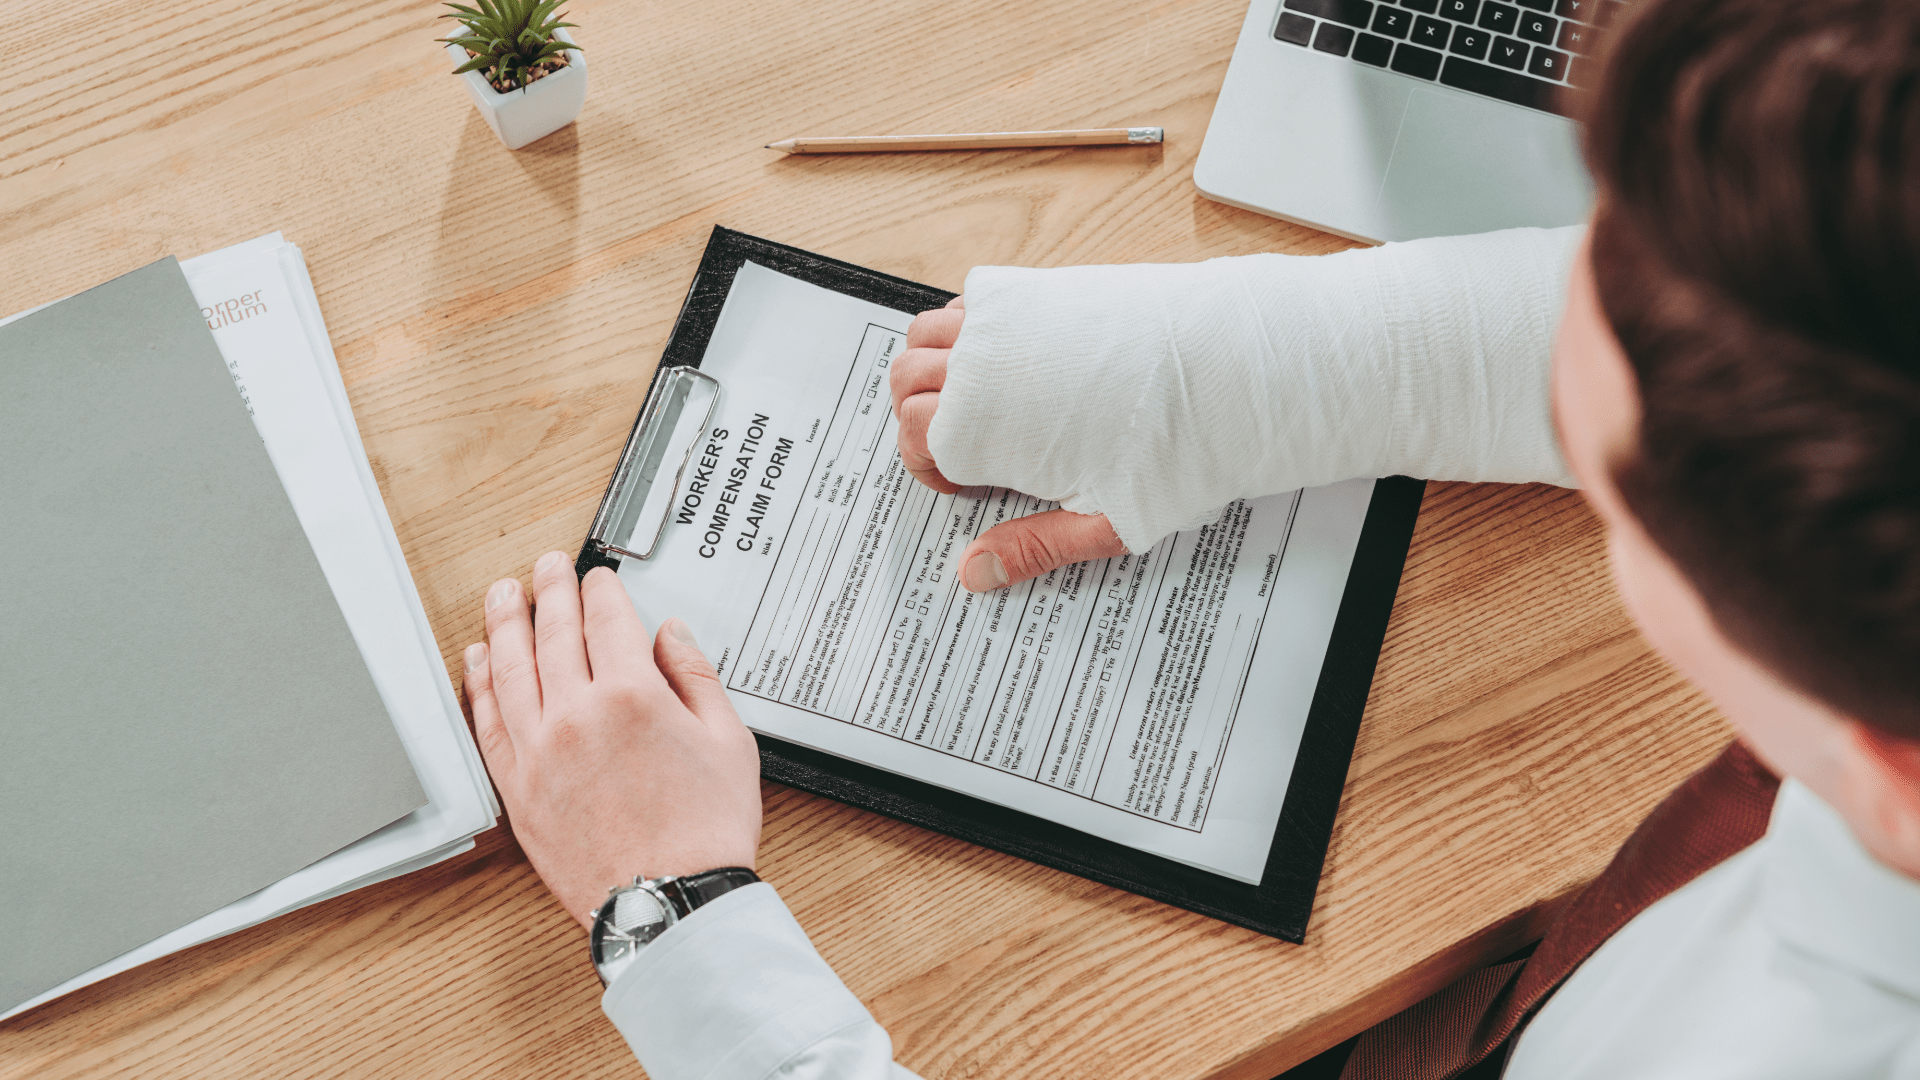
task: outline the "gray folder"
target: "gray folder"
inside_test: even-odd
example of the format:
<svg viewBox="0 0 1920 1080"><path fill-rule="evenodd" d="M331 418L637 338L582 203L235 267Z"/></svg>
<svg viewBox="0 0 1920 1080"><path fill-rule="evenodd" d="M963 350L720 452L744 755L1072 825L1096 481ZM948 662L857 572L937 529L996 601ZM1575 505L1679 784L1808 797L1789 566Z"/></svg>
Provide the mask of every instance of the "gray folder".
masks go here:
<svg viewBox="0 0 1920 1080"><path fill-rule="evenodd" d="M426 804L426 797L266 451L178 265L170 257L0 328L0 1011L284 877Z"/></svg>

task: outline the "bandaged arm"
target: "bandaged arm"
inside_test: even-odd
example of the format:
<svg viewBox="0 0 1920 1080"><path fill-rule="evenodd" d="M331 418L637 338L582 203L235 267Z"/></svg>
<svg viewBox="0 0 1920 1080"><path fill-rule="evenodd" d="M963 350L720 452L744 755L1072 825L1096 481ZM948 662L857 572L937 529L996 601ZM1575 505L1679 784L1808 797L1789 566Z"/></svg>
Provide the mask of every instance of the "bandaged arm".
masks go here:
<svg viewBox="0 0 1920 1080"><path fill-rule="evenodd" d="M965 281L965 312L927 442L940 471L956 484L1012 487L1082 513L1105 513L1129 550L1142 551L1170 532L1210 524L1230 501L1355 478L1401 474L1430 479L1574 484L1558 448L1549 403L1550 354L1582 226L1421 240L1324 256L1253 255L1189 264L1089 266L1046 270L978 266Z"/></svg>

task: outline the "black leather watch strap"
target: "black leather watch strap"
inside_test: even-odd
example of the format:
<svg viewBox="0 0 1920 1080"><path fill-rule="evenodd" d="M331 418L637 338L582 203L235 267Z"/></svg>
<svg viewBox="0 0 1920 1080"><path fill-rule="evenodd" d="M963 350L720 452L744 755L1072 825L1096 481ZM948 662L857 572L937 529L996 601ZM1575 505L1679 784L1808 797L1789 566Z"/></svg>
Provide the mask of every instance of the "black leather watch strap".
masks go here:
<svg viewBox="0 0 1920 1080"><path fill-rule="evenodd" d="M727 867L689 876L676 878L661 887L661 893L674 904L679 916L683 918L695 910L734 890L761 881L754 871L739 867Z"/></svg>

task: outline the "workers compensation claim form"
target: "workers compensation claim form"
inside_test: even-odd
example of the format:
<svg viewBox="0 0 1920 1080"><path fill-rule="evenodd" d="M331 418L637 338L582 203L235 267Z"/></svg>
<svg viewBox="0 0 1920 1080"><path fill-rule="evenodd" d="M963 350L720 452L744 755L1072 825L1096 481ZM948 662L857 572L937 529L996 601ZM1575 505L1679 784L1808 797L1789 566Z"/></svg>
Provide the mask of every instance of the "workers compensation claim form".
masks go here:
<svg viewBox="0 0 1920 1080"><path fill-rule="evenodd" d="M972 593L960 586L957 557L986 528L1054 505L1002 488L941 495L916 482L900 463L887 371L903 350L911 316L746 262L737 273L699 368L722 385L711 422L705 403L683 410L671 446L692 448L678 486L660 483L635 532L650 533L669 515L652 559L624 559L618 573L649 627L677 614L690 624L748 726L765 734L904 774L1248 883L1259 883L1374 483L1368 479L1230 504L1215 525L1169 537L1148 551L1070 566L997 592Z"/></svg>

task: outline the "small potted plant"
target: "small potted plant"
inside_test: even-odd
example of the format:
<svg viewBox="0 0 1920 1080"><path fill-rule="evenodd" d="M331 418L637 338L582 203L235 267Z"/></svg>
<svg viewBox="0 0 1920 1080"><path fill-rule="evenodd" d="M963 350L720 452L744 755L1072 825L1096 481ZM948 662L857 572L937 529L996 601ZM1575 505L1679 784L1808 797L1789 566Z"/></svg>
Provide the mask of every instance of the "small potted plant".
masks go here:
<svg viewBox="0 0 1920 1080"><path fill-rule="evenodd" d="M443 40L472 99L491 129L509 149L518 149L575 121L583 105L587 86L587 69L581 48L565 29L573 25L554 13L563 0L474 0L478 8L448 2L453 11L440 17L458 20L462 27L460 35Z"/></svg>

